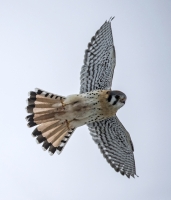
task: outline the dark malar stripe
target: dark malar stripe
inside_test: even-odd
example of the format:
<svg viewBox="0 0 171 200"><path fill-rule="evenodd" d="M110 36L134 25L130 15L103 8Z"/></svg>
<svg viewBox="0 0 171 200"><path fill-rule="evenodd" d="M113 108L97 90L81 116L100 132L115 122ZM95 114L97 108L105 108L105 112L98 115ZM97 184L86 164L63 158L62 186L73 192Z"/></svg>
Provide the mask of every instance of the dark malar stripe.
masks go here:
<svg viewBox="0 0 171 200"><path fill-rule="evenodd" d="M112 95L109 95L108 99L107 99L109 103L111 101L112 97Z"/></svg>
<svg viewBox="0 0 171 200"><path fill-rule="evenodd" d="M113 104L114 105L119 101L117 100L115 100Z"/></svg>

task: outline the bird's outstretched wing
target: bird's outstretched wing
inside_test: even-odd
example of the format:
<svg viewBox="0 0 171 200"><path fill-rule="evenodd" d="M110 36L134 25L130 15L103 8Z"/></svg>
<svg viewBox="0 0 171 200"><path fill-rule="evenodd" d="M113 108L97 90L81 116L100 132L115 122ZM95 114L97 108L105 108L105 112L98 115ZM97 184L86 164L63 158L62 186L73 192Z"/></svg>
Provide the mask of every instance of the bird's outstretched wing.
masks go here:
<svg viewBox="0 0 171 200"><path fill-rule="evenodd" d="M129 178L131 174L133 178L136 173L135 164L133 152L134 150L133 144L132 142L129 134L124 127L117 117L118 116L115 116L108 119L102 121L90 123L88 126L93 139L100 149L103 155L109 163L116 171L122 173L120 174L125 175Z"/></svg>
<svg viewBox="0 0 171 200"><path fill-rule="evenodd" d="M111 88L114 70L116 61L114 44L113 43L112 31L111 26L111 20L105 22L92 38L90 43L88 44L88 48L85 52L84 63L84 65L82 66L80 79L81 83L80 93L83 93L95 90L101 89L105 89L107 90Z"/></svg>
<svg viewBox="0 0 171 200"><path fill-rule="evenodd" d="M84 64L81 70L81 78L80 76L81 84L80 93L83 93L95 90L102 89L110 90L111 88L114 71L115 66L116 62L115 50L113 42L112 32L111 27L111 20L105 22L92 38L90 43L88 44L88 48L85 52ZM101 151L106 159L115 170L120 172L123 176L124 174L128 177L136 175L135 163L133 154L134 148L129 134L116 116L115 116L108 119L101 121L88 124L91 134L94 140L98 145Z"/></svg>

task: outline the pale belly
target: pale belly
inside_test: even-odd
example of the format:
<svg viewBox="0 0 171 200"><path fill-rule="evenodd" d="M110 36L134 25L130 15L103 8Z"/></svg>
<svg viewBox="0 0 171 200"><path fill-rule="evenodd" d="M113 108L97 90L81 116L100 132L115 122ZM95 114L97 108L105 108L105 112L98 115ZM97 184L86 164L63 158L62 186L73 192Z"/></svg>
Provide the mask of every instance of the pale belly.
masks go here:
<svg viewBox="0 0 171 200"><path fill-rule="evenodd" d="M66 120L70 122L70 124L71 128L81 126L88 123L96 121L100 121L109 117L113 116L116 112L115 110L112 110L112 106L110 105L105 97L106 91L98 92L100 91L96 91L94 92L90 92L77 95L72 95L68 96L64 102L65 106L65 113L63 116Z"/></svg>

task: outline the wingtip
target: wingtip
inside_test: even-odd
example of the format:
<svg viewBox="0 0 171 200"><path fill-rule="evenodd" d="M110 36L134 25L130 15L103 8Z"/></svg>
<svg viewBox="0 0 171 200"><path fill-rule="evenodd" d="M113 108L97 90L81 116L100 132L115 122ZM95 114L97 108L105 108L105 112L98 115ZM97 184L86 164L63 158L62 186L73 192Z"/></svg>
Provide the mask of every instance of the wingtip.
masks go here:
<svg viewBox="0 0 171 200"><path fill-rule="evenodd" d="M135 174L131 174L132 177L135 178L134 175Z"/></svg>
<svg viewBox="0 0 171 200"><path fill-rule="evenodd" d="M111 18L111 22L115 17L115 16Z"/></svg>
<svg viewBox="0 0 171 200"><path fill-rule="evenodd" d="M109 22L113 22L112 21L115 17L114 15L113 17L111 16L109 20Z"/></svg>
<svg viewBox="0 0 171 200"><path fill-rule="evenodd" d="M113 167L117 173L118 171L119 173L119 167L116 165L114 165Z"/></svg>
<svg viewBox="0 0 171 200"><path fill-rule="evenodd" d="M124 176L125 174L126 173L122 170L120 170L120 174Z"/></svg>
<svg viewBox="0 0 171 200"><path fill-rule="evenodd" d="M128 174L126 174L127 178L131 179L130 178L130 175Z"/></svg>

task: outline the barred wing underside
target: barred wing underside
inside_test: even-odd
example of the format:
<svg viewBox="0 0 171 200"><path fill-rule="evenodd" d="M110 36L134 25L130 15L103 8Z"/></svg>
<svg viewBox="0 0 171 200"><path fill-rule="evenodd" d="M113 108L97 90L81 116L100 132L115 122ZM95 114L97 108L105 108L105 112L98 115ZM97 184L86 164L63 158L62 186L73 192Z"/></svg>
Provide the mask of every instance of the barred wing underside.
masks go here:
<svg viewBox="0 0 171 200"><path fill-rule="evenodd" d="M82 66L80 79L81 83L80 92L81 93L89 92L95 90L110 90L111 88L114 71L116 60L115 50L113 42L112 32L111 25L111 20L105 22L92 38L90 43L88 44L88 48L85 52L84 65ZM135 165L133 151L133 145L129 134L116 116L107 119L102 121L87 124L94 140L98 145L101 151L106 159L115 170L120 172L123 176L124 174L128 177L136 175Z"/></svg>
<svg viewBox="0 0 171 200"><path fill-rule="evenodd" d="M132 142L129 134L116 116L115 116L108 119L102 121L96 122L94 122L88 125L91 134L93 139L100 149L103 155L111 166L118 172L119 172L119 170L122 175L126 175L129 179L130 174L133 178L136 173L135 164L133 152L134 150L133 144Z"/></svg>
<svg viewBox="0 0 171 200"><path fill-rule="evenodd" d="M80 79L81 83L80 93L83 93L95 90L102 89L106 89L106 90L111 88L113 76L116 60L115 53L115 49L113 43L112 31L111 26L111 21L106 21L96 33L94 37L92 37L91 41L88 45L88 49L85 52L84 65L82 66Z"/></svg>

